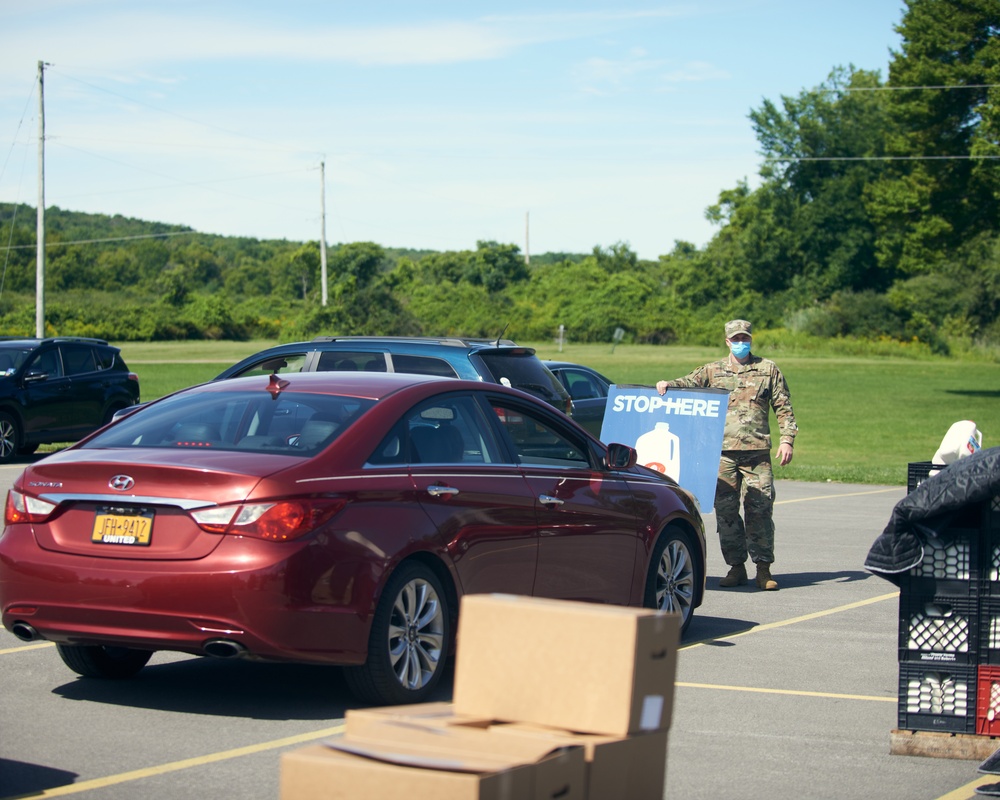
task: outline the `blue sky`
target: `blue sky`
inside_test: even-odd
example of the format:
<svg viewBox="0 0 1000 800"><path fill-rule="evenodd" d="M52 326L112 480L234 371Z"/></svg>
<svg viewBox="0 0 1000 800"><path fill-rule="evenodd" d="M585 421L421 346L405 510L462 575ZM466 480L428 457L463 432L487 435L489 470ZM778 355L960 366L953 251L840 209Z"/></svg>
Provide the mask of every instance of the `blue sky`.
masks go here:
<svg viewBox="0 0 1000 800"><path fill-rule="evenodd" d="M677 239L703 245L716 230L703 218L706 207L743 178L754 185L761 158L747 114L762 103L818 86L837 65L887 72L903 0L704 0L693 2L507 0L501 4L448 1L373 2L64 0L0 1L0 201L36 204L38 131L37 62L45 60L45 205L180 224L208 233L294 240L319 240L325 199L327 242L372 241L384 246L451 250L474 249L478 239L516 244L530 253L583 252L624 242L645 259L668 253Z"/></svg>

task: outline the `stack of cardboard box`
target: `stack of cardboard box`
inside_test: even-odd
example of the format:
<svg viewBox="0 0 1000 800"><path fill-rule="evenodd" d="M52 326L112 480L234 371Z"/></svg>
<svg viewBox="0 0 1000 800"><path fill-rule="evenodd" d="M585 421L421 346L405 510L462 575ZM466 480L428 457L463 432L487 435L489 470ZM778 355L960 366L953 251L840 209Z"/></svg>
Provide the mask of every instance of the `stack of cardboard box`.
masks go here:
<svg viewBox="0 0 1000 800"><path fill-rule="evenodd" d="M287 753L282 757L281 800L431 800L662 800L680 628L680 616L639 609L508 595L476 595L463 598L460 615L453 702L352 710L347 712L345 732L330 741Z"/></svg>

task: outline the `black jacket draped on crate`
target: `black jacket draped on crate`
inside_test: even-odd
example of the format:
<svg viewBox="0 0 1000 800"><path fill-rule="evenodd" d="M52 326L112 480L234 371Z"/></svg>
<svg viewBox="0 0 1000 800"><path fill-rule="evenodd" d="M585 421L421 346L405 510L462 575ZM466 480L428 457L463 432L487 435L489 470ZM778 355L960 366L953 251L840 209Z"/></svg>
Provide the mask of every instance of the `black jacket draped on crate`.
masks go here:
<svg viewBox="0 0 1000 800"><path fill-rule="evenodd" d="M948 542L950 521L955 512L970 504L989 500L1000 493L1000 447L992 447L958 460L922 482L895 506L887 526L873 544L864 563L866 569L898 585L902 575L920 563L924 554L924 544L929 537Z"/></svg>

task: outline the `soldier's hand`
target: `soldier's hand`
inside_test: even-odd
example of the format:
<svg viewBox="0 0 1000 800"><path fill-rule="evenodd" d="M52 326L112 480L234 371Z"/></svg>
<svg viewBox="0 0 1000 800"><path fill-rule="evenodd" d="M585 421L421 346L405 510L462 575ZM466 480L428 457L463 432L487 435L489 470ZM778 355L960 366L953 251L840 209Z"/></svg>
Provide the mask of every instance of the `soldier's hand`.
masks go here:
<svg viewBox="0 0 1000 800"><path fill-rule="evenodd" d="M780 465L784 466L791 462L793 455L793 448L791 444L785 443L781 443L776 454Z"/></svg>
<svg viewBox="0 0 1000 800"><path fill-rule="evenodd" d="M662 380L657 382L656 387L657 392L661 395L664 395L667 390L668 386L668 381Z"/></svg>

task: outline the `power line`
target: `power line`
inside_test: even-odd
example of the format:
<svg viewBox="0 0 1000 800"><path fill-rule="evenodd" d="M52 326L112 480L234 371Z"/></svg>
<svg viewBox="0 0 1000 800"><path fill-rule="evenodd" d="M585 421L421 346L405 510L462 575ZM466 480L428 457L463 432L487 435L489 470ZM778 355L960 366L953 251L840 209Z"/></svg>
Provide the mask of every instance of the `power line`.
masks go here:
<svg viewBox="0 0 1000 800"><path fill-rule="evenodd" d="M953 160L993 160L1000 159L1000 155L947 155L943 156L874 156L852 157L847 156L841 157L769 157L764 159L765 163L790 162L832 162L845 161L849 162L880 161L930 161Z"/></svg>
<svg viewBox="0 0 1000 800"><path fill-rule="evenodd" d="M832 88L827 91L861 92L862 91L906 91L931 90L983 89L1000 88L1000 84L962 84L960 85L938 85L916 86L892 86L888 85L873 87L846 87Z"/></svg>
<svg viewBox="0 0 1000 800"><path fill-rule="evenodd" d="M212 235L193 231L170 232L107 238L69 241L63 242L45 242L45 249L55 247L88 244L116 242L155 238L179 236L203 236ZM0 251L26 249L36 249L36 244L0 247Z"/></svg>
<svg viewBox="0 0 1000 800"><path fill-rule="evenodd" d="M89 87L97 91L106 93L115 96L132 103L143 106L159 113L170 116L223 133L241 138L266 144L275 149L317 156L321 154L295 147L280 145L272 141L253 136L242 131L235 131L207 123L201 120L172 112L134 98L90 83L60 70L54 70L50 68L50 72L54 71L61 76Z"/></svg>
<svg viewBox="0 0 1000 800"><path fill-rule="evenodd" d="M156 189L183 186L195 188L202 187L218 194L252 200L256 202L288 209L299 212L303 209L253 197L248 198L247 195L216 188L211 184L229 183L279 175L284 175L312 171L313 167L308 167L292 170L255 174L201 181L178 180L172 176L67 144L56 137L52 140L61 147L134 170L171 181L164 187L131 187L115 191L120 192L140 192ZM106 191L91 192L87 195L107 194L112 192ZM63 195L70 197L78 195Z"/></svg>

